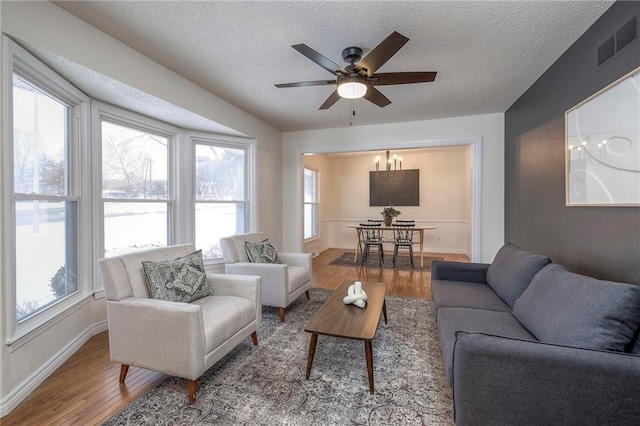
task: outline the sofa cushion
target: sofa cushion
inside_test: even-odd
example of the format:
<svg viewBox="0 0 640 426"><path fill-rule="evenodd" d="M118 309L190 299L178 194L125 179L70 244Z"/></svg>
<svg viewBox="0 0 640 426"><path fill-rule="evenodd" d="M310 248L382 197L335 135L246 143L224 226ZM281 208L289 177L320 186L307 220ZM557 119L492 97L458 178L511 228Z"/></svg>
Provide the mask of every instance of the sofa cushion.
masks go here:
<svg viewBox="0 0 640 426"><path fill-rule="evenodd" d="M511 308L501 299L496 294L488 284L482 284L462 281L432 280L431 289L433 302L436 309L443 307L456 307L482 309L494 311L507 312L511 312Z"/></svg>
<svg viewBox="0 0 640 426"><path fill-rule="evenodd" d="M273 246L272 246L267 238L259 242L255 242L245 241L244 246L247 256L250 262L255 263L281 263L278 258L277 252Z"/></svg>
<svg viewBox="0 0 640 426"><path fill-rule="evenodd" d="M570 272L560 265L552 264L540 271L515 305L514 316L534 335L541 341L570 346L593 349L624 351L634 338L640 324L640 286L599 280Z"/></svg>
<svg viewBox="0 0 640 426"><path fill-rule="evenodd" d="M527 340L536 340L534 336L530 333L515 319L511 313L505 312L500 312L469 308L440 307L437 312L437 322L442 352L444 359L446 374L450 384L452 384L453 351L456 338L454 334L458 331L471 332L478 332L512 338Z"/></svg>
<svg viewBox="0 0 640 426"><path fill-rule="evenodd" d="M508 243L501 248L496 255L494 260L487 270L487 282L502 300L503 299L512 309L516 301L522 294L531 282L533 278L544 266L548 265L551 261L547 256L533 255L512 244Z"/></svg>
<svg viewBox="0 0 640 426"><path fill-rule="evenodd" d="M172 260L152 262L143 260L142 264L149 287L149 291L152 298L168 301L188 303L211 294L211 288L207 282L202 255L202 251L199 250L195 252Z"/></svg>

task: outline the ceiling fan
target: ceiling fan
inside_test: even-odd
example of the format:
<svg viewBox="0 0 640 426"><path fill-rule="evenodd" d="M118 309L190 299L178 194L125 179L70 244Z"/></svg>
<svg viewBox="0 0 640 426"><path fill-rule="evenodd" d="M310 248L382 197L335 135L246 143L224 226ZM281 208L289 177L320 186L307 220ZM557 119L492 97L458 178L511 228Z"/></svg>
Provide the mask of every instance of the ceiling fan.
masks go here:
<svg viewBox="0 0 640 426"><path fill-rule="evenodd" d="M321 54L304 44L299 44L291 46L296 50L337 77L335 80L325 80L278 84L274 85L279 88L302 87L328 85L337 85L336 89L319 108L321 110L329 108L341 98L354 99L363 97L382 108L388 105L392 102L374 86L431 82L435 80L436 72L416 72L374 73L407 43L410 39L395 31L362 58L362 49L358 47L348 47L342 51L343 60L350 64L344 68L340 66Z"/></svg>

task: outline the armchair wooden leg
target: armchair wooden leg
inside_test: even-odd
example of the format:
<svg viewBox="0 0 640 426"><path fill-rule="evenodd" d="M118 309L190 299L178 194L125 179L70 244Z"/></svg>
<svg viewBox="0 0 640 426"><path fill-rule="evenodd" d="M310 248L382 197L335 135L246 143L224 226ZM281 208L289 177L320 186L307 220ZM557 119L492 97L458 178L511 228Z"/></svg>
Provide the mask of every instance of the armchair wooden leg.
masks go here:
<svg viewBox="0 0 640 426"><path fill-rule="evenodd" d="M254 346L258 346L258 340L257 333L255 330L251 335L253 342Z"/></svg>
<svg viewBox="0 0 640 426"><path fill-rule="evenodd" d="M196 397L197 381L195 380L188 380L189 401L189 404L194 404L195 402Z"/></svg>
<svg viewBox="0 0 640 426"><path fill-rule="evenodd" d="M308 289L306 292L305 290L305 293L307 300L310 300L310 293Z"/></svg>
<svg viewBox="0 0 640 426"><path fill-rule="evenodd" d="M119 383L122 384L125 382L125 379L128 372L129 366L129 365L122 364L121 367Z"/></svg>
<svg viewBox="0 0 640 426"><path fill-rule="evenodd" d="M279 310L280 323L281 322L285 322L285 308L280 307Z"/></svg>

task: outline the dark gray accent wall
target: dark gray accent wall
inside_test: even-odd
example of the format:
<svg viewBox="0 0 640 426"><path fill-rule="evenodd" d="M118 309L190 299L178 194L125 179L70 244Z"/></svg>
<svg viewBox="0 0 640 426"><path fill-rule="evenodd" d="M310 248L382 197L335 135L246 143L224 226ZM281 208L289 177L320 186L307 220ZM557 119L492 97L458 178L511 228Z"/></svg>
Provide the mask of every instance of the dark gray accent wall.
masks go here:
<svg viewBox="0 0 640 426"><path fill-rule="evenodd" d="M552 260L575 272L603 279L640 284L640 207L565 207L565 138L564 115L566 111L614 81L640 66L640 39L635 40L598 67L598 47L636 14L640 20L640 2L619 1L613 4L594 25L551 66L505 113L505 240L532 252L550 256Z"/></svg>

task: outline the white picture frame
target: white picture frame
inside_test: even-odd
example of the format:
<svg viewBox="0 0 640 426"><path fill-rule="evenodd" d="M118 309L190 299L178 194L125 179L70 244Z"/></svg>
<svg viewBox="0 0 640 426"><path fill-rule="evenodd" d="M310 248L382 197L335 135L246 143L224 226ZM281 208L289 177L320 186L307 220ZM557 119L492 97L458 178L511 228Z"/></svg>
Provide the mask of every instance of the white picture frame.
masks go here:
<svg viewBox="0 0 640 426"><path fill-rule="evenodd" d="M565 190L567 206L640 206L640 66L583 101L565 113Z"/></svg>

